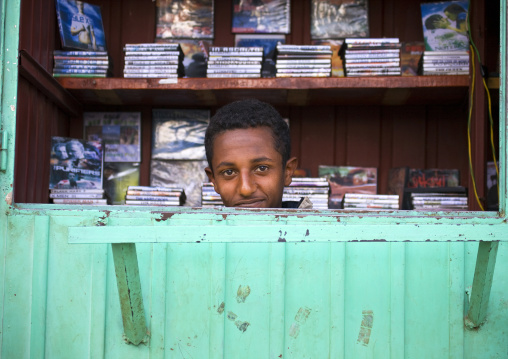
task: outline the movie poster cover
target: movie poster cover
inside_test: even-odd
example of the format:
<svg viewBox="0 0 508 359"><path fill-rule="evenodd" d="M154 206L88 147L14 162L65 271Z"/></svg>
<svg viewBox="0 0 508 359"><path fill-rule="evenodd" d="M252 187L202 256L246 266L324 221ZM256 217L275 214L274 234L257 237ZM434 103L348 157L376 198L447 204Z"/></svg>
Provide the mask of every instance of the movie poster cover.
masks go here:
<svg viewBox="0 0 508 359"><path fill-rule="evenodd" d="M140 170L140 163L116 162L110 162L108 163L104 163L104 171L103 182L104 195L107 200L107 203L111 205L121 205L125 204L125 199L127 188L130 186L139 186Z"/></svg>
<svg viewBox="0 0 508 359"><path fill-rule="evenodd" d="M165 160L206 160L204 142L205 131L208 126L210 115L210 110L190 109L154 109L152 113L153 124L152 125L152 159Z"/></svg>
<svg viewBox="0 0 508 359"><path fill-rule="evenodd" d="M463 1L451 1L431 3L422 3L421 8L425 49L427 51L469 51L469 41L467 33L467 23L468 1Z"/></svg>
<svg viewBox="0 0 508 359"><path fill-rule="evenodd" d="M87 141L102 141L104 148L104 162L141 162L141 156L140 135L141 127L141 113L137 112L85 112L83 115L84 129L84 136Z"/></svg>
<svg viewBox="0 0 508 359"><path fill-rule="evenodd" d="M202 183L207 182L208 179L204 170L208 165L206 160L191 161L181 160L169 161L151 160L150 183L151 186L170 187L179 187L184 189L186 196L185 206L192 207L201 207L201 191Z"/></svg>
<svg viewBox="0 0 508 359"><path fill-rule="evenodd" d="M337 39L349 37L369 37L368 9L368 0L311 0L311 39Z"/></svg>
<svg viewBox="0 0 508 359"><path fill-rule="evenodd" d="M214 4L213 0L156 0L156 39L213 39L214 35Z"/></svg>
<svg viewBox="0 0 508 359"><path fill-rule="evenodd" d="M66 0L55 0L58 23L61 39L63 49L73 49L91 51L107 51L101 11L99 6L90 4L82 1Z"/></svg>
<svg viewBox="0 0 508 359"><path fill-rule="evenodd" d="M232 33L273 33L288 34L290 31L290 0L233 0L233 7Z"/></svg>
<svg viewBox="0 0 508 359"><path fill-rule="evenodd" d="M77 139L62 137L52 137L51 142L50 171L50 189L69 189L73 188L80 189L102 189L102 176L103 154L101 143L97 141L88 141Z"/></svg>
<svg viewBox="0 0 508 359"><path fill-rule="evenodd" d="M345 193L352 193L377 194L377 168L373 167L336 166L323 166L323 165L318 168L319 177L327 177L330 186L329 203L329 208L338 209L342 208L342 200Z"/></svg>

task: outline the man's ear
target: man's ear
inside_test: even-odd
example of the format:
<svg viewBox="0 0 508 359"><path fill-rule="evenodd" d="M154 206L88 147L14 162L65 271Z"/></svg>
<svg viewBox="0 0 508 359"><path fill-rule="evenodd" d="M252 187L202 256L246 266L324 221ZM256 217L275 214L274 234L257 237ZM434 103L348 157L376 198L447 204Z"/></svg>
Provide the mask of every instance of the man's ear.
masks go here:
<svg viewBox="0 0 508 359"><path fill-rule="evenodd" d="M213 171L208 167L206 167L205 170L207 176L210 182L213 183L213 184L215 188L215 181Z"/></svg>
<svg viewBox="0 0 508 359"><path fill-rule="evenodd" d="M284 183L285 187L290 185L292 181L292 177L298 165L298 159L295 157L291 157L286 163L284 177Z"/></svg>

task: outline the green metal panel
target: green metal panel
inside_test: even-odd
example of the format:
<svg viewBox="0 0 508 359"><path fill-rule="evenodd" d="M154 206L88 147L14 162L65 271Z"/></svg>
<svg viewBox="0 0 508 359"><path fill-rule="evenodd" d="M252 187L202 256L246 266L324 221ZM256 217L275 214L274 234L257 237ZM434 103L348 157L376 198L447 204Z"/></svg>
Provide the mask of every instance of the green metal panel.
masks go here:
<svg viewBox="0 0 508 359"><path fill-rule="evenodd" d="M17 79L16 59L20 3L14 0L1 1L2 46L1 129L8 132L6 171L0 171L0 282L1 307L0 350L2 358L384 358L505 358L508 339L505 333L508 320L508 243L499 243L495 270L491 257L484 265L493 279L490 291L488 307L483 309L487 321L476 331L464 329L465 293L470 293L476 266L479 240L507 241L506 200L506 83L501 81L501 171L501 213L365 213L342 215L332 212L300 212L223 210L197 211L185 209L164 213L155 208L128 209L68 207L64 210L52 205L11 205L8 194L12 191ZM118 239L139 241L136 247L145 320L150 334L149 342L136 346L126 343L112 250L109 243ZM502 71L506 75L506 2L501 2L501 21Z"/></svg>

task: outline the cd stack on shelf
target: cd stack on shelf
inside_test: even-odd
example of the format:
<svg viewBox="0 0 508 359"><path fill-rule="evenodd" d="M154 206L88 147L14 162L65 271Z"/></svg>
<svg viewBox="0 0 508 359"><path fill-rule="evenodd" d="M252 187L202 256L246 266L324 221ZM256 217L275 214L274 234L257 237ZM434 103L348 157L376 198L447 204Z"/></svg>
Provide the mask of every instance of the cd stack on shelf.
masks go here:
<svg viewBox="0 0 508 359"><path fill-rule="evenodd" d="M345 70L346 76L350 77L371 76L396 76L401 75L400 58L400 52L401 44L398 38L346 38L344 44L341 49Z"/></svg>
<svg viewBox="0 0 508 359"><path fill-rule="evenodd" d="M440 211L447 210L468 210L468 199L465 193L417 193L413 192L411 195L411 202L414 210Z"/></svg>
<svg viewBox="0 0 508 359"><path fill-rule="evenodd" d="M174 78L183 77L184 72L183 59L184 55L179 43L139 43L137 44L126 44L124 48L125 55L124 78Z"/></svg>
<svg viewBox="0 0 508 359"><path fill-rule="evenodd" d="M328 180L324 177L293 177L290 186L284 187L283 196L283 201L300 201L302 197L308 197L313 204L313 209L328 209L329 185Z"/></svg>
<svg viewBox="0 0 508 359"><path fill-rule="evenodd" d="M68 204L91 205L106 205L107 201L104 197L104 189L89 189L69 188L67 189L50 189L50 194L49 196L55 204Z"/></svg>
<svg viewBox="0 0 508 359"><path fill-rule="evenodd" d="M263 47L210 47L209 52L209 56L207 68L207 78L261 78L261 66L263 59Z"/></svg>
<svg viewBox="0 0 508 359"><path fill-rule="evenodd" d="M125 205L132 205L161 206L182 206L186 200L184 189L176 187L164 187L142 186L129 186L127 190Z"/></svg>
<svg viewBox="0 0 508 359"><path fill-rule="evenodd" d="M108 77L110 74L110 63L108 53L105 51L77 51L79 50L70 51L54 50L54 62L53 77Z"/></svg>
<svg viewBox="0 0 508 359"><path fill-rule="evenodd" d="M220 196L215 190L213 184L210 182L206 182L202 184L202 207L205 208L223 207L224 205Z"/></svg>
<svg viewBox="0 0 508 359"><path fill-rule="evenodd" d="M424 51L420 64L420 70L422 75L469 75L469 51Z"/></svg>
<svg viewBox="0 0 508 359"><path fill-rule="evenodd" d="M399 209L399 195L391 195L369 194L350 193L346 193L343 198L343 208L347 210L383 210L387 209L391 210L395 209Z"/></svg>
<svg viewBox="0 0 508 359"><path fill-rule="evenodd" d="M331 73L331 65L332 51L330 45L287 45L278 43L276 49L276 77L330 77Z"/></svg>

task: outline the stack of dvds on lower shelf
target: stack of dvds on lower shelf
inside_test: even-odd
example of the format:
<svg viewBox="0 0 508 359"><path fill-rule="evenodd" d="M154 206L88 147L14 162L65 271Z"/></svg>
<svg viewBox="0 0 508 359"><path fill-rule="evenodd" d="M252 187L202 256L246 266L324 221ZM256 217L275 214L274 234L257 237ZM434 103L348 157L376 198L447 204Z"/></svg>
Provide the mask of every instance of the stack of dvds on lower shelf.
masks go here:
<svg viewBox="0 0 508 359"><path fill-rule="evenodd" d="M70 51L54 50L54 60L53 77L108 77L110 74L110 63L108 53L105 51Z"/></svg>
<svg viewBox="0 0 508 359"><path fill-rule="evenodd" d="M398 38L346 38L343 46L341 49L345 70L346 77L377 76L396 76L401 75L400 56L400 52L401 44Z"/></svg>
<svg viewBox="0 0 508 359"><path fill-rule="evenodd" d="M423 75L469 75L469 51L425 51L420 62L420 73Z"/></svg>
<svg viewBox="0 0 508 359"><path fill-rule="evenodd" d="M431 193L417 193L413 192L411 195L411 200L412 206L414 210L440 211L455 210L468 210L468 199L465 193Z"/></svg>
<svg viewBox="0 0 508 359"><path fill-rule="evenodd" d="M209 58L207 68L207 78L261 78L261 66L263 58L263 47L210 47L209 52Z"/></svg>
<svg viewBox="0 0 508 359"><path fill-rule="evenodd" d="M308 197L313 204L313 209L328 209L329 187L328 180L324 177L292 177L292 183L288 186L284 187L283 194L283 201L300 201L302 197Z"/></svg>
<svg viewBox="0 0 508 359"><path fill-rule="evenodd" d="M330 77L331 73L331 65L332 51L330 45L294 45L278 43L276 49L276 77Z"/></svg>
<svg viewBox="0 0 508 359"><path fill-rule="evenodd" d="M67 204L90 205L106 205L107 201L104 197L104 189L69 188L67 189L50 189L50 194L49 196L55 204Z"/></svg>
<svg viewBox="0 0 508 359"><path fill-rule="evenodd" d="M179 43L138 43L136 44L126 44L124 48L125 57L124 74L124 78L174 78L183 77L184 73L183 59L184 55Z"/></svg>
<svg viewBox="0 0 508 359"><path fill-rule="evenodd" d="M128 205L157 206L182 206L186 200L186 195L183 188L175 187L138 186L129 186L127 189L125 204Z"/></svg>
<svg viewBox="0 0 508 359"><path fill-rule="evenodd" d="M366 194L354 193L346 193L343 198L343 208L347 210L390 210L399 209L399 195Z"/></svg>
<svg viewBox="0 0 508 359"><path fill-rule="evenodd" d="M206 182L202 184L202 198L201 196L202 203L201 203L203 208L209 208L224 207L223 201L222 200L220 196L215 190L213 184L210 182Z"/></svg>

